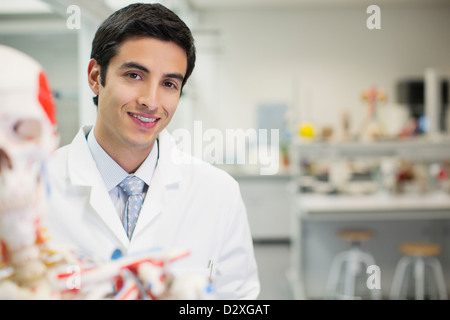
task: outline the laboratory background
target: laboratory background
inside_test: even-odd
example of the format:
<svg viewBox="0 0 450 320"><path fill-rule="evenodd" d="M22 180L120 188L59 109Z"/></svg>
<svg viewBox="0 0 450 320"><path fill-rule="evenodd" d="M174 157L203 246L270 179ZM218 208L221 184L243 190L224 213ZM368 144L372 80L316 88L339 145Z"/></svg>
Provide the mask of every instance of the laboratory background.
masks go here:
<svg viewBox="0 0 450 320"><path fill-rule="evenodd" d="M261 282L260 299L288 300L321 299L448 299L450 295L450 116L448 110L448 83L450 76L450 0L170 0L160 2L177 13L192 30L197 50L196 67L184 90L170 128L185 150L227 171L238 181L247 210ZM0 43L16 48L34 57L46 71L54 95L61 146L70 143L81 125L94 123L96 111L87 81L87 69L93 36L98 26L110 13L134 1L110 0L18 0L0 2Z"/></svg>

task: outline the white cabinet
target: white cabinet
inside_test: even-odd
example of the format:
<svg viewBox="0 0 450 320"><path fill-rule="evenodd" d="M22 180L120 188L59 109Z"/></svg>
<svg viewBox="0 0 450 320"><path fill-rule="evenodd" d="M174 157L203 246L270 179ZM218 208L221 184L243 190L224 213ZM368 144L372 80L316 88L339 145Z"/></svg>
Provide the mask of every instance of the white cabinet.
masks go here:
<svg viewBox="0 0 450 320"><path fill-rule="evenodd" d="M253 239L255 240L272 241L289 240L290 235L289 222L290 217L289 196L286 189L291 178L289 175L236 175L235 178L239 183L243 200L246 206L248 217Z"/></svg>

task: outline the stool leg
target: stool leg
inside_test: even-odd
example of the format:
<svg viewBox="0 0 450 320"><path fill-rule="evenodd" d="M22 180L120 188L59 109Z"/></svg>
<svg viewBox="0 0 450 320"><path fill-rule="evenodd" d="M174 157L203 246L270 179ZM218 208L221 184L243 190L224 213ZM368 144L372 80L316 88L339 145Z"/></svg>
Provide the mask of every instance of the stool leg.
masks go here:
<svg viewBox="0 0 450 320"><path fill-rule="evenodd" d="M390 292L390 299L396 300L401 298L400 296L403 280L405 276L405 271L410 262L410 258L405 256L401 257L396 267Z"/></svg>
<svg viewBox="0 0 450 320"><path fill-rule="evenodd" d="M344 284L344 295L346 299L350 299L355 296L355 278L357 274L359 271L359 258L358 256L359 252L354 250L355 249L350 249L347 260L348 265L346 269Z"/></svg>
<svg viewBox="0 0 450 320"><path fill-rule="evenodd" d="M347 259L348 253L347 251L339 253L338 253L332 262L329 274L327 287L326 294L327 299L331 299L335 298L336 294L336 291L342 266L345 260Z"/></svg>
<svg viewBox="0 0 450 320"><path fill-rule="evenodd" d="M440 262L435 258L429 258L428 261L427 261L433 270L435 277L439 295L439 299L444 300L448 300L446 285L444 277L442 268Z"/></svg>
<svg viewBox="0 0 450 320"><path fill-rule="evenodd" d="M425 278L424 280L425 264L423 258L415 258L414 261L414 268L415 288L415 298L418 300L424 300L424 286Z"/></svg>

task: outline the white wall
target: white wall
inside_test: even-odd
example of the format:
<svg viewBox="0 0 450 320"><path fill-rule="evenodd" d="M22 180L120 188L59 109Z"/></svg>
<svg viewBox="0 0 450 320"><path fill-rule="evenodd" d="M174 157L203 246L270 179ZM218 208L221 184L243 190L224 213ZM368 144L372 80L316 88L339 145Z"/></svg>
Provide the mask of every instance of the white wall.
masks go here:
<svg viewBox="0 0 450 320"><path fill-rule="evenodd" d="M322 7L295 9L277 9L202 11L199 15L197 41L199 48L198 63L193 75L196 94L196 111L194 118L203 120L206 126L220 128L247 128L256 126L256 107L263 102L286 102L291 108L291 124L294 129L303 121L312 121L319 128L325 125L332 125L336 131L340 130L340 114L345 108L351 112L351 127L356 128L366 112L366 105L361 98L362 91L374 85L387 92L388 103L380 107L381 116L390 133L397 133L409 116L406 107L396 104L395 87L398 80L405 77L423 77L426 68L435 67L442 74L450 77L450 6L404 5L381 7L381 30L369 30L366 26L367 17L366 6L336 7ZM216 32L216 46L204 46L205 30Z"/></svg>

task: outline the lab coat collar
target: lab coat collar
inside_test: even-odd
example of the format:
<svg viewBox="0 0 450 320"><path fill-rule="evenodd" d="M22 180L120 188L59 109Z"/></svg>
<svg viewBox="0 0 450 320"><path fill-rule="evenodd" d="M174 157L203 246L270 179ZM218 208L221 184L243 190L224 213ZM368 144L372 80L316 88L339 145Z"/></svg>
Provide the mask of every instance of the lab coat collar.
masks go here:
<svg viewBox="0 0 450 320"><path fill-rule="evenodd" d="M97 172L95 162L90 152L87 142L86 138L88 134L92 128L92 126L85 126L80 129L75 137L69 150L68 159L68 169L70 180L72 185L88 186L92 186L95 181L95 176L92 172Z"/></svg>

